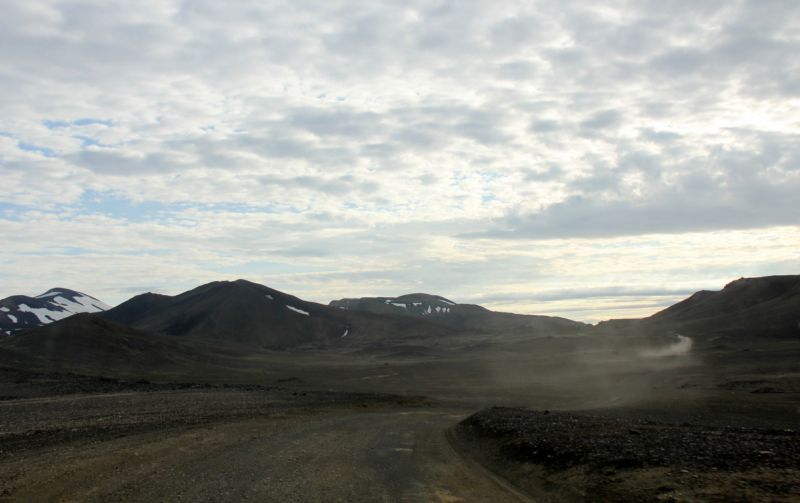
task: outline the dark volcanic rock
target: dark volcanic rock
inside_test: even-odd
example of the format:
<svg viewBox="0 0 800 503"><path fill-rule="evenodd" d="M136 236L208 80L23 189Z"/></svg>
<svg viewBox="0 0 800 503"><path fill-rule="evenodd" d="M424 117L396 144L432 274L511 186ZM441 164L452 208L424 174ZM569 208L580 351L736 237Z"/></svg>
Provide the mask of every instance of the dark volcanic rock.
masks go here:
<svg viewBox="0 0 800 503"><path fill-rule="evenodd" d="M544 413L512 408L498 408L483 409L458 424L455 431L461 439L478 442L487 441L496 446L498 454L508 460L519 463L536 463L556 469L564 469L574 465L586 465L598 469L609 466L620 468L667 467L718 469L742 471L764 466L781 469L800 469L800 437L792 430L768 430L737 428L714 428L698 426L662 424L651 421L634 421L565 413ZM764 452L773 453L767 457Z"/></svg>

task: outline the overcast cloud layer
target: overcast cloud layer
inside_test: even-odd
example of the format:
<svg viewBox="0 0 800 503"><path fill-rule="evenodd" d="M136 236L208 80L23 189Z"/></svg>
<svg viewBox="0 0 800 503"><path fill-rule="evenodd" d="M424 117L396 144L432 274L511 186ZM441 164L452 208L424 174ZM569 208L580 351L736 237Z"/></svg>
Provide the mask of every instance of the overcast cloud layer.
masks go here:
<svg viewBox="0 0 800 503"><path fill-rule="evenodd" d="M794 0L706 1L347 2L343 1L82 1L0 0L0 296L40 293L55 286L78 289L114 304L147 290L176 293L212 280L247 278L311 300L424 291L501 310L558 315L581 320L648 315L702 288L716 289L741 276L800 273L800 4Z"/></svg>

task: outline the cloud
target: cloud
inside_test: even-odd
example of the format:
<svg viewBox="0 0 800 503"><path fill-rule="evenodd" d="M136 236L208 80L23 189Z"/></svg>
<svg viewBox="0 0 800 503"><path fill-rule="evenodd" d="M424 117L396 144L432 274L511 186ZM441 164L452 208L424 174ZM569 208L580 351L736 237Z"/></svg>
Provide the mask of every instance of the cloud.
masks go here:
<svg viewBox="0 0 800 503"><path fill-rule="evenodd" d="M512 291L519 282L548 281L522 304L509 297L505 307L526 310L538 302L596 316L595 296L545 300L546 291L594 292L639 273L641 284L629 287L643 299L656 298L652 285L683 292L683 287L618 263L598 272L584 264L605 261L604 242L665 236L651 254L662 258L690 235L769 235L782 228L784 246L767 260L745 245L727 269L717 269L710 254L691 271L740 277L748 270L793 271L796 259L791 236L800 216L795 201L800 185L800 127L797 123L799 6L790 1L700 2L467 2L353 3L344 0L253 3L185 2L88 3L31 1L0 6L0 87L0 180L0 235L5 247L2 263L24 287L37 281L31 270L57 278L72 266L86 275L70 277L88 293L96 282L115 296L113 282L163 285L164 291L213 277L207 263L245 264L268 255L337 271L271 276L253 270L253 274L315 296L360 294L422 288L454 297ZM140 253L153 278L139 278L127 259ZM566 271L581 269L586 285L574 285ZM564 284L550 283L541 270L558 270ZM53 254L81 242L82 255ZM334 276L353 291L336 290Z"/></svg>
<svg viewBox="0 0 800 503"><path fill-rule="evenodd" d="M616 110L605 110L593 113L591 117L581 122L580 126L585 129L604 129L619 124L621 117L621 113Z"/></svg>
<svg viewBox="0 0 800 503"><path fill-rule="evenodd" d="M580 288L549 290L534 293L498 294L480 297L481 301L494 303L511 300L524 300L540 302L545 302L561 300L605 298L644 297L662 297L666 296L673 297L678 296L687 297L696 292L690 288L664 288L617 286L604 286L600 287Z"/></svg>

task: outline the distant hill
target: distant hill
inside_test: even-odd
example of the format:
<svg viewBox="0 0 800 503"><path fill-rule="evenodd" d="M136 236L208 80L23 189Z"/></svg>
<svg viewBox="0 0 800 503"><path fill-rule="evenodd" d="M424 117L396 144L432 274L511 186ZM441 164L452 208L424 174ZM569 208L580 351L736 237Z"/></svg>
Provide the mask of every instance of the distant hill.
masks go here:
<svg viewBox="0 0 800 503"><path fill-rule="evenodd" d="M163 366L173 366L182 361L203 359L198 352L178 339L147 333L101 319L91 313L80 313L73 316L0 340L0 364L14 368L65 369L84 371L88 373L102 373L108 370L141 369L153 369Z"/></svg>
<svg viewBox="0 0 800 503"><path fill-rule="evenodd" d="M490 331L522 329L534 329L552 332L572 332L591 327L589 325L558 317L531 315L524 315L491 311L480 306L469 304L459 304L440 296L418 293L393 297L371 297L335 300L330 302L329 306L350 310L358 310L384 314L392 314L400 316L422 317L435 322L462 329Z"/></svg>
<svg viewBox="0 0 800 503"><path fill-rule="evenodd" d="M647 318L636 320L614 320L598 323L597 328L601 331L637 331L663 334L678 333L702 340L707 340L721 335L743 337L800 337L800 275L740 278L728 284L720 291L699 291L688 298Z"/></svg>
<svg viewBox="0 0 800 503"><path fill-rule="evenodd" d="M98 316L104 319L142 330L170 335L187 336L240 343L265 348L286 348L308 343L316 343L348 337L366 339L430 337L456 334L457 330L424 320L392 315L346 310L306 301L262 285L243 280L210 283L173 297L148 293L137 296Z"/></svg>
<svg viewBox="0 0 800 503"><path fill-rule="evenodd" d="M0 337L11 335L65 318L77 313L93 313L107 311L111 307L91 296L75 291L63 288L54 288L36 297L31 297L20 295L13 296L0 300Z"/></svg>
<svg viewBox="0 0 800 503"><path fill-rule="evenodd" d="M403 316L423 316L448 312L457 304L443 297L419 293L400 296L395 298L383 297L347 298L330 302L328 306L346 309L357 309L382 314L393 314Z"/></svg>

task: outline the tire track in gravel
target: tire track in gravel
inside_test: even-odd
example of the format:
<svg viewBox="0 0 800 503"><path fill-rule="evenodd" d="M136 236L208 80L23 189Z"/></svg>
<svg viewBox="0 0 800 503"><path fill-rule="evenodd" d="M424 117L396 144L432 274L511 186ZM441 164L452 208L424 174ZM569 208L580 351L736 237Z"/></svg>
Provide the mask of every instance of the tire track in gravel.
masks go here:
<svg viewBox="0 0 800 503"><path fill-rule="evenodd" d="M0 501L84 501L88 502L155 501L239 502L243 501L290 502L415 502L419 501L458 502L485 501L495 503L529 501L524 496L473 462L464 459L450 446L445 431L466 416L464 409L430 408L331 411L310 415L296 415L228 422L211 427L189 428L150 432L84 445L71 445L22 453L13 460L20 472L13 492L0 496Z"/></svg>

